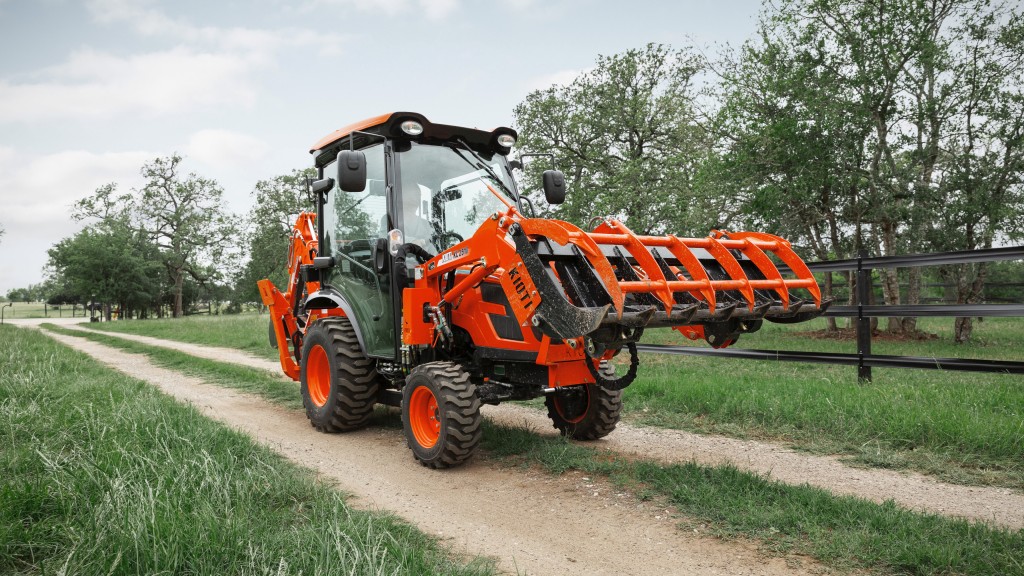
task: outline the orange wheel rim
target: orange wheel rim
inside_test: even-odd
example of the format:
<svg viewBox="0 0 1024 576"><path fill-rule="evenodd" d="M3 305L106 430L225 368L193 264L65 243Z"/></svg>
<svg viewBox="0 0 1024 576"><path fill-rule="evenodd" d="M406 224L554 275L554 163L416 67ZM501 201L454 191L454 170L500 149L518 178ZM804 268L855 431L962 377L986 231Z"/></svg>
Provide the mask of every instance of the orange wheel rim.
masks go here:
<svg viewBox="0 0 1024 576"><path fill-rule="evenodd" d="M440 416L437 402L433 393L427 387L419 387L414 390L409 403L409 422L414 437L419 445L425 448L431 448L436 444L440 434Z"/></svg>
<svg viewBox="0 0 1024 576"><path fill-rule="evenodd" d="M307 362L307 386L310 398L314 405L322 407L326 404L330 394L331 384L331 370L327 354L322 346L317 345L311 348Z"/></svg>
<svg viewBox="0 0 1024 576"><path fill-rule="evenodd" d="M585 417L587 413L587 409L585 407L579 414L574 417L570 418L567 413L560 398L556 397L554 402L556 410L560 417L568 423L576 424L582 421ZM589 406L590 394L590 390L586 387L584 390L584 406Z"/></svg>

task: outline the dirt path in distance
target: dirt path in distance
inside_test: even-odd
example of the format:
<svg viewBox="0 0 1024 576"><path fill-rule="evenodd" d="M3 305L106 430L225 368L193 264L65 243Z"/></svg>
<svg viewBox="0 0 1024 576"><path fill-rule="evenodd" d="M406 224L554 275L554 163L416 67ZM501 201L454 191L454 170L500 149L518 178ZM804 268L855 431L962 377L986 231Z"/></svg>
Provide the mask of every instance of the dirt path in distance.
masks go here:
<svg viewBox="0 0 1024 576"><path fill-rule="evenodd" d="M837 457L806 454L777 444L625 424L620 424L610 436L587 445L671 463L694 461L706 465L730 464L793 485L809 484L829 490L834 493L859 497L878 502L890 500L912 509L984 522L1013 529L1024 529L1024 494L1007 488L967 486L946 483L918 473L852 467L842 463ZM280 364L238 350L211 347L141 336L108 332L101 333L177 350L205 358L263 369L280 374ZM520 405L504 404L497 407L484 406L484 417L508 426L525 427L542 434L555 434L546 413ZM88 330L81 326L66 326L75 329Z"/></svg>
<svg viewBox="0 0 1024 576"><path fill-rule="evenodd" d="M455 470L433 471L415 464L399 430L372 426L358 432L328 436L314 431L301 411L283 409L261 399L156 366L144 355L132 354L85 339L48 333L51 337L130 376L146 381L176 398L189 403L208 416L244 432L297 463L310 468L336 481L339 488L356 496L355 506L393 512L426 532L443 538L459 552L498 558L499 568L510 573L575 575L618 574L652 575L677 574L766 575L785 574L819 574L828 570L806 558L770 558L759 553L753 544L715 539L676 528L679 518L654 504L637 502L573 475L558 477L501 468L477 460Z"/></svg>

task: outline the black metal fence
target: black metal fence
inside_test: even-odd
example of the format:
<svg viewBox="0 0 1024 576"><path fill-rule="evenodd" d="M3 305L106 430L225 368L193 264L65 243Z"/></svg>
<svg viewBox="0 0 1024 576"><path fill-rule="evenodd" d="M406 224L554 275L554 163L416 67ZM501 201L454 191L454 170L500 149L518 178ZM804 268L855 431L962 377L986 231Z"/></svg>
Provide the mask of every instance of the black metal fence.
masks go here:
<svg viewBox="0 0 1024 576"><path fill-rule="evenodd" d="M855 319L858 353L832 353L779 350L720 349L643 344L637 346L638 351L675 355L694 355L727 358L768 360L834 364L857 366L859 380L871 381L873 367L891 367L1024 374L1024 362L973 359L878 355L871 352L871 317L1024 317L1024 303L1005 304L899 305L870 305L871 277L873 269L934 266L1024 259L1024 245L982 250L920 254L885 257L862 257L854 259L808 263L809 268L816 273L841 272L854 272L856 286L854 305L831 306L825 315Z"/></svg>

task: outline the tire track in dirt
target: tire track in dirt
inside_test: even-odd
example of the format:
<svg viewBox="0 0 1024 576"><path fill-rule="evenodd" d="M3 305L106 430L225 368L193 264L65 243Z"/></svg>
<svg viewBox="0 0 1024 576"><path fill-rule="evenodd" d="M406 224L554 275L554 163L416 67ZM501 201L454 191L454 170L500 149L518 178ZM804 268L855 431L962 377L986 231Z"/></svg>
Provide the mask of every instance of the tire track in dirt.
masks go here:
<svg viewBox="0 0 1024 576"><path fill-rule="evenodd" d="M878 502L891 500L905 507L921 511L953 516L1013 529L1024 529L1024 494L1005 488L968 486L945 483L918 473L879 469L857 468L846 465L838 457L806 454L777 444L624 424L620 424L610 436L586 445L670 463L695 462L711 466L728 464L790 484L798 485L807 484L829 490L837 494L856 496ZM280 364L233 349L210 347L155 338L104 331L100 333L176 350L209 359L263 369L280 375ZM550 422L544 413L521 405L504 404L497 407L485 406L484 415L494 422L509 426L528 428L537 433L555 435ZM82 326L66 326L75 329L90 331Z"/></svg>
<svg viewBox="0 0 1024 576"><path fill-rule="evenodd" d="M85 339L46 332L51 337L127 375L149 382L173 397L191 404L204 414L252 436L298 464L304 465L337 482L339 488L357 496L356 506L393 512L426 532L444 538L458 551L497 558L501 570L539 574L819 574L826 569L805 558L772 558L761 555L753 544L699 536L676 528L677 518L654 506L615 496L593 497L594 487L580 486L565 477L502 469L477 461L453 470L433 471L414 464L400 431L372 426L360 431L333 436L314 432L302 412L278 407L260 399L156 366L144 355L132 354Z"/></svg>

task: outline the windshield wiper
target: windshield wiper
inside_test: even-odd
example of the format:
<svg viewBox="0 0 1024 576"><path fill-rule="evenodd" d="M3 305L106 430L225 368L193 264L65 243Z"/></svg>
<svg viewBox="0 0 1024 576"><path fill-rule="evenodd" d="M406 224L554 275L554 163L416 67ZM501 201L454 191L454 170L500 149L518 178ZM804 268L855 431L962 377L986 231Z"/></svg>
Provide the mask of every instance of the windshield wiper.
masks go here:
<svg viewBox="0 0 1024 576"><path fill-rule="evenodd" d="M484 170L492 179L504 192L506 196L518 203L518 196L507 186L503 182L491 168L487 166L486 161L463 140L460 138L452 141L462 145L479 163L475 164L463 155L458 148L450 147L461 158L471 166L477 169Z"/></svg>

